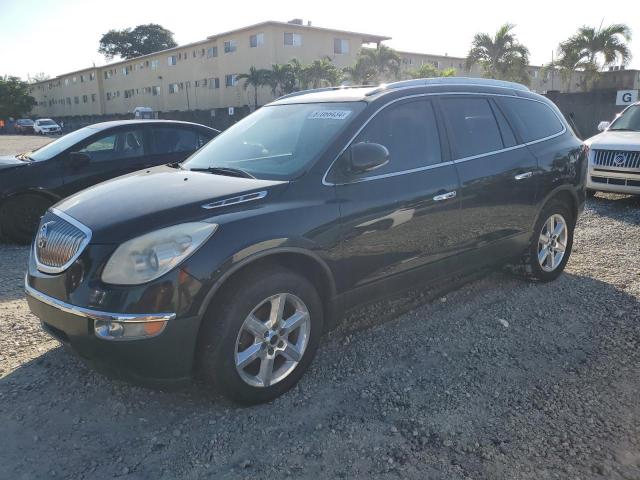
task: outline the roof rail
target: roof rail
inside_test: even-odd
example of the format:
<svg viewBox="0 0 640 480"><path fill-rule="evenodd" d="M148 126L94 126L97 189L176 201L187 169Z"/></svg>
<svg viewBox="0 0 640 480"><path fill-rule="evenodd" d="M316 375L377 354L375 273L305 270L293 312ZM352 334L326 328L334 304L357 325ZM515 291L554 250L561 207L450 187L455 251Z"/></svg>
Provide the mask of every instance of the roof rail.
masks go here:
<svg viewBox="0 0 640 480"><path fill-rule="evenodd" d="M367 93L366 96L374 95L387 90L432 85L467 85L490 86L515 90L529 91L529 88L522 84L507 81L481 78L457 77L434 77L432 78L425 78L400 81L381 85L377 88Z"/></svg>
<svg viewBox="0 0 640 480"><path fill-rule="evenodd" d="M315 93L329 91L341 90L345 89L364 88L373 88L373 85L340 85L342 86L325 87L321 88L309 89L293 92L279 97L275 100L279 100L294 97L311 93Z"/></svg>

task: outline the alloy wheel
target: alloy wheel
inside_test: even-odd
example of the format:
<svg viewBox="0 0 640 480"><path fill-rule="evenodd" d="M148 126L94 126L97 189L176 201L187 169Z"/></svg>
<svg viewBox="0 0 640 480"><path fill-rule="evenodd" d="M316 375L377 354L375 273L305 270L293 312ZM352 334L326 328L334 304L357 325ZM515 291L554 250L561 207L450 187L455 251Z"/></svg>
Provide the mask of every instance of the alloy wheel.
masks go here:
<svg viewBox="0 0 640 480"><path fill-rule="evenodd" d="M538 262L543 271L548 272L552 272L560 265L564 257L566 249L568 236L568 229L566 221L562 215L558 214L552 214L543 225L539 236L538 245Z"/></svg>
<svg viewBox="0 0 640 480"><path fill-rule="evenodd" d="M291 293L280 293L265 299L257 305L245 319L238 334L235 347L235 364L237 372L244 382L255 387L268 387L285 379L296 367L302 359L309 340L311 325L309 310L301 299Z"/></svg>

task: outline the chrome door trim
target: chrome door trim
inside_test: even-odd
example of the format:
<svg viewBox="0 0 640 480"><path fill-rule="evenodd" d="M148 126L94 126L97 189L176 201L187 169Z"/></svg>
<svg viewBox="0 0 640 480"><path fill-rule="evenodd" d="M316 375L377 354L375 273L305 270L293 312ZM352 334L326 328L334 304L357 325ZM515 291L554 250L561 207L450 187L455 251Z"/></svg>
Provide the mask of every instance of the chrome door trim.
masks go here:
<svg viewBox="0 0 640 480"><path fill-rule="evenodd" d="M267 190L264 191L254 192L238 196L228 198L224 199L201 205L201 208L208 209L213 209L247 202L261 199L267 196Z"/></svg>
<svg viewBox="0 0 640 480"><path fill-rule="evenodd" d="M458 193L454 190L446 193L437 195L433 197L434 202L435 201L442 201L450 199L455 198L457 194Z"/></svg>
<svg viewBox="0 0 640 480"><path fill-rule="evenodd" d="M392 100L379 108L367 119L335 157L325 172L322 178L322 184L326 186L333 186L344 185L408 174L448 165L460 163L521 148L552 139L562 135L566 133L567 129L564 119L559 116L556 111L543 101L515 95L475 92L435 92L433 93L427 93L410 95ZM448 95L468 95L483 96L504 97L513 98L541 103L547 107L556 117L560 122L563 128L560 132L543 138L494 151L444 162L428 166L388 173L354 180L349 182L333 183L327 181L327 176L336 162L362 131L376 115L384 109L397 102L409 99L416 98L436 96L446 96Z"/></svg>
<svg viewBox="0 0 640 480"><path fill-rule="evenodd" d="M529 178L531 178L533 174L532 170L528 172L522 173L514 176L514 179L518 181L521 180Z"/></svg>
<svg viewBox="0 0 640 480"><path fill-rule="evenodd" d="M92 237L92 230L71 216L56 208L52 207L48 209L49 211L63 220L71 224L85 234L85 238L81 243L76 253L63 265L59 267L53 267L42 264L39 260L35 238L40 230L40 225L39 225L35 235L32 247L33 249L33 256L38 270L44 273L51 274L61 273L71 266L84 251Z"/></svg>

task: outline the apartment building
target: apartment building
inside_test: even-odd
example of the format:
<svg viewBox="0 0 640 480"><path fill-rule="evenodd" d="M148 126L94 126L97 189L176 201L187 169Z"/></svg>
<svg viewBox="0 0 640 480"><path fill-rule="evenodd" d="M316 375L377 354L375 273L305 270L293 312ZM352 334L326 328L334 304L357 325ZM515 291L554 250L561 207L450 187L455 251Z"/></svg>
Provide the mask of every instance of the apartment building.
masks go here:
<svg viewBox="0 0 640 480"><path fill-rule="evenodd" d="M158 111L191 110L203 110L253 104L253 91L245 89L242 81L238 81L237 75L248 72L251 66L270 69L273 64L284 64L295 58L304 64L328 56L338 68L353 65L362 46L374 46L391 37L317 27L295 20L288 23L269 21L212 36L200 41L129 60L116 62L63 75L32 85L32 94L38 103L31 114L39 116L61 117L83 115L125 114L140 106L150 107ZM259 103L263 104L273 99L269 88L260 88Z"/></svg>

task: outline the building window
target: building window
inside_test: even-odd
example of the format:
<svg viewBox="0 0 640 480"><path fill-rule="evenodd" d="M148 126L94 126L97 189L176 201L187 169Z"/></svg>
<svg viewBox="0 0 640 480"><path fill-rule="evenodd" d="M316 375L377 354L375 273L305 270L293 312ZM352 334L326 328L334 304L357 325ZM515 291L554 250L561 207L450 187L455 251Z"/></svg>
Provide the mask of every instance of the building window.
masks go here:
<svg viewBox="0 0 640 480"><path fill-rule="evenodd" d="M72 79L73 83L77 83L77 78L75 75Z"/></svg>
<svg viewBox="0 0 640 480"><path fill-rule="evenodd" d="M112 96L111 92L107 92L106 95L106 100L110 101Z"/></svg>
<svg viewBox="0 0 640 480"><path fill-rule="evenodd" d="M74 104L79 104L79 98L78 96L74 96Z"/></svg>
<svg viewBox="0 0 640 480"><path fill-rule="evenodd" d="M205 50L206 52L205 48L202 48L200 54L201 57L204 57L205 55Z"/></svg>
<svg viewBox="0 0 640 480"><path fill-rule="evenodd" d="M349 40L345 39L335 38L334 41L334 53L337 54L348 54L349 52Z"/></svg>
<svg viewBox="0 0 640 480"><path fill-rule="evenodd" d="M178 83L173 83L169 84L169 93L172 94L177 93L179 88L179 87Z"/></svg>
<svg viewBox="0 0 640 480"><path fill-rule="evenodd" d="M92 103L95 103L96 99L96 94L91 94L91 99Z"/></svg>
<svg viewBox="0 0 640 480"><path fill-rule="evenodd" d="M65 86L68 86L69 84L69 79L67 78L65 78L64 81Z"/></svg>
<svg viewBox="0 0 640 480"><path fill-rule="evenodd" d="M89 75L89 80L91 81L95 80L95 72L91 72Z"/></svg>
<svg viewBox="0 0 640 480"><path fill-rule="evenodd" d="M237 42L234 40L230 40L225 42L224 43L224 52L227 53L231 53L236 51L237 49Z"/></svg>
<svg viewBox="0 0 640 480"><path fill-rule="evenodd" d="M229 74L225 75L225 86L227 87L236 86L238 81L237 78L237 74Z"/></svg>
<svg viewBox="0 0 640 480"><path fill-rule="evenodd" d="M152 70L157 70L159 67L159 60L152 60L150 65Z"/></svg>
<svg viewBox="0 0 640 480"><path fill-rule="evenodd" d="M177 61L178 57L174 55L167 57L169 67L177 64Z"/></svg>
<svg viewBox="0 0 640 480"><path fill-rule="evenodd" d="M153 86L152 89L152 95L154 96L158 96L160 93L160 87L158 86Z"/></svg>
<svg viewBox="0 0 640 480"><path fill-rule="evenodd" d="M284 45L287 46L299 47L302 46L302 35L297 33L285 32L284 35Z"/></svg>
<svg viewBox="0 0 640 480"><path fill-rule="evenodd" d="M126 67L123 67L122 69L122 73L124 76L128 75L128 71Z"/></svg>
<svg viewBox="0 0 640 480"><path fill-rule="evenodd" d="M264 45L264 33L259 33L250 36L250 48L255 48Z"/></svg>
<svg viewBox="0 0 640 480"><path fill-rule="evenodd" d="M216 89L220 88L220 79L217 77L213 78L210 78L208 82L209 84L209 88L212 89Z"/></svg>
<svg viewBox="0 0 640 480"><path fill-rule="evenodd" d="M83 95L82 97L83 103L88 103L88 97L87 95Z"/></svg>
<svg viewBox="0 0 640 480"><path fill-rule="evenodd" d="M84 75L80 75L80 82L83 83L84 83L85 79L85 76Z"/></svg>
<svg viewBox="0 0 640 480"><path fill-rule="evenodd" d="M218 50L217 46L213 46L215 47L209 47L207 50L207 58L211 58L219 56L218 55Z"/></svg>

